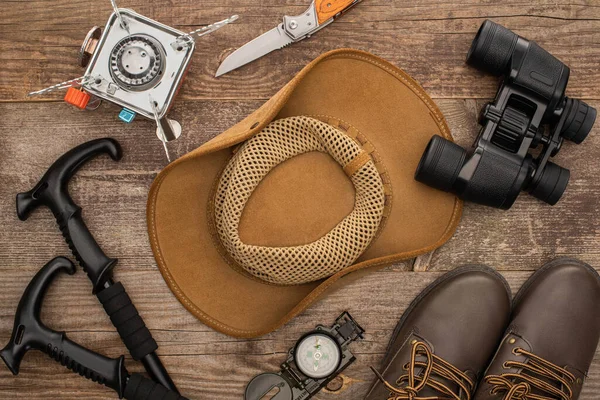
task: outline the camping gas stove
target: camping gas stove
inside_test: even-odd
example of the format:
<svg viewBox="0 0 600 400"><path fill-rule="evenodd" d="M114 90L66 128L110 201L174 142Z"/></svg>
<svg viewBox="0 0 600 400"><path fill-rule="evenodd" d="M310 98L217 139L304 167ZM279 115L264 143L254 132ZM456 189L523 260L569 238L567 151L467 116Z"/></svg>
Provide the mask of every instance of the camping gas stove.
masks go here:
<svg viewBox="0 0 600 400"><path fill-rule="evenodd" d="M86 71L82 77L70 80L30 94L44 94L57 89L67 89L64 101L81 109L95 109L103 99L122 107L118 118L129 124L137 114L155 121L157 125L156 134L162 142L169 162L170 158L166 143L179 137L182 130L179 123L166 117L190 64L191 58L195 48L195 39L212 32L227 24L236 20L237 15L189 33L185 33L139 14L131 10L117 8L115 2L111 0L114 9L103 31L100 27L93 27L86 37L79 53L78 62Z"/></svg>

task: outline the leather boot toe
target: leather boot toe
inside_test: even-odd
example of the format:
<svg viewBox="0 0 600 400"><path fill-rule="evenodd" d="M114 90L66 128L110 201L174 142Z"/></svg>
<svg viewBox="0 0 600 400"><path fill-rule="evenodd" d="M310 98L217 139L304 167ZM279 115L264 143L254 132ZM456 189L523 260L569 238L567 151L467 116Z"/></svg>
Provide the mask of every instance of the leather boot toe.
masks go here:
<svg viewBox="0 0 600 400"><path fill-rule="evenodd" d="M560 259L549 263L533 274L516 296L510 324L505 336L477 391L475 400L575 400L579 397L585 377L595 353L600 335L600 276L592 267L573 259Z"/></svg>
<svg viewBox="0 0 600 400"><path fill-rule="evenodd" d="M365 399L371 400L439 398L467 400L471 399L477 382L495 351L509 320L510 310L510 292L506 281L491 268L479 266L467 266L447 273L427 288L407 309L394 331L380 370L380 376L374 382Z"/></svg>

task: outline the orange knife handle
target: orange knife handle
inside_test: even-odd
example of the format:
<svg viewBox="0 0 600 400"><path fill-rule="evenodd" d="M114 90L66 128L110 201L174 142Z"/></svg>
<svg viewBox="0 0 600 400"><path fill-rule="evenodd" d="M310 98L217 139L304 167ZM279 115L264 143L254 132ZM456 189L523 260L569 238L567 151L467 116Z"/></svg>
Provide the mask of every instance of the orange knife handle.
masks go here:
<svg viewBox="0 0 600 400"><path fill-rule="evenodd" d="M331 18L335 16L337 13L342 12L354 4L356 2L353 0L315 0L315 4L319 25Z"/></svg>

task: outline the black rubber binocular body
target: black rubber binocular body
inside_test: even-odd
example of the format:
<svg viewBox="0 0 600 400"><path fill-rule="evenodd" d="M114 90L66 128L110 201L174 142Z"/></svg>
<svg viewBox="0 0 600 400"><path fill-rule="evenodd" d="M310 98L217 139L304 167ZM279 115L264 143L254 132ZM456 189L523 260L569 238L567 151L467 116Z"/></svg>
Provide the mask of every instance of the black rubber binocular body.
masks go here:
<svg viewBox="0 0 600 400"><path fill-rule="evenodd" d="M558 153L565 138L579 145L587 136L596 120L596 110L580 100L568 98L565 94L570 72L568 67L534 42L523 38L502 26L488 20L481 25L467 56L467 63L481 70L504 78L494 100L485 106L480 116L481 132L470 150L466 150L454 143L439 136L434 136L429 143L421 159L415 175L416 180L438 189L454 193L462 199L502 209L510 209L522 189L550 205L556 204L563 194L569 181L570 171L548 160ZM543 146L535 159L528 151Z"/></svg>

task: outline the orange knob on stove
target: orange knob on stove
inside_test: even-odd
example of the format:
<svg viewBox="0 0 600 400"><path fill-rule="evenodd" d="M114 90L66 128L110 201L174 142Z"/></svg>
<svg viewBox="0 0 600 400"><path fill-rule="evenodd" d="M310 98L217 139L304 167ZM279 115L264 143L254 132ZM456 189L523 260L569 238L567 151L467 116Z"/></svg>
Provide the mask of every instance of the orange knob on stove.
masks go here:
<svg viewBox="0 0 600 400"><path fill-rule="evenodd" d="M67 91L65 95L64 99L67 103L75 106L81 109L85 109L91 97L88 93L74 87L70 87Z"/></svg>

